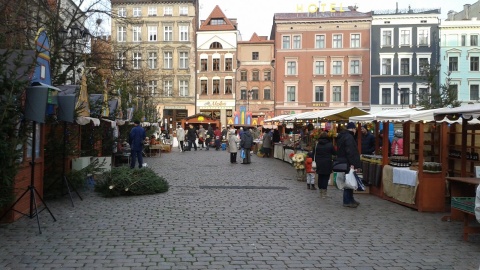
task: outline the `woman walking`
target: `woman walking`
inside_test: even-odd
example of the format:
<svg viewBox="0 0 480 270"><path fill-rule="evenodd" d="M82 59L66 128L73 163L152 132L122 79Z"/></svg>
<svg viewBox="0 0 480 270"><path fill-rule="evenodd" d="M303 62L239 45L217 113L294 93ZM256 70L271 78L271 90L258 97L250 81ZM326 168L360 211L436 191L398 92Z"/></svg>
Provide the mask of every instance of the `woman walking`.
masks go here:
<svg viewBox="0 0 480 270"><path fill-rule="evenodd" d="M321 132L320 136L316 145L314 158L317 165L316 170L317 175L318 173L318 184L320 192L320 196L323 198L327 198L327 190L328 184L332 171L332 167L333 163L332 160L332 156L336 154L336 152L332 143L328 136L327 132Z"/></svg>
<svg viewBox="0 0 480 270"><path fill-rule="evenodd" d="M235 129L233 129L229 131L228 144L228 150L230 153L230 163L237 163L237 155L238 149L237 144L239 141L239 140L235 133Z"/></svg>

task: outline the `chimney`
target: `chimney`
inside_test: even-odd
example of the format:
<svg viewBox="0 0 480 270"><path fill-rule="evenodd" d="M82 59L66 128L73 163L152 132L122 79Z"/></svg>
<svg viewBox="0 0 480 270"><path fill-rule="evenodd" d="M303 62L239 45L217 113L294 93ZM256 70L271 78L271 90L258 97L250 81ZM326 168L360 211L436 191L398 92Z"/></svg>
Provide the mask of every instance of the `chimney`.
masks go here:
<svg viewBox="0 0 480 270"><path fill-rule="evenodd" d="M455 12L456 11L450 10L447 14L447 19L448 21L452 21L454 20Z"/></svg>
<svg viewBox="0 0 480 270"><path fill-rule="evenodd" d="M465 4L464 7L464 13L465 11L464 19L467 19L468 21L469 17L469 9L471 5L469 4Z"/></svg>

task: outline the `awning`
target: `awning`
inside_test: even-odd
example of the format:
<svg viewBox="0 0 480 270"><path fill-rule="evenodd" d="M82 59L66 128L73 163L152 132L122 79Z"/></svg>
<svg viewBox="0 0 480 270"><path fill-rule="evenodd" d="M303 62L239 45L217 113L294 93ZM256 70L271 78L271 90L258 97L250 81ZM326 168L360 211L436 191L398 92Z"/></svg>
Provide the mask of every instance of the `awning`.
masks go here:
<svg viewBox="0 0 480 270"><path fill-rule="evenodd" d="M444 108L440 109L434 113L435 120L440 121L444 120L446 118L449 120L455 121L459 119L460 118L462 118L468 121L475 119L478 119L480 116L480 104L469 104L463 106L452 108Z"/></svg>
<svg viewBox="0 0 480 270"><path fill-rule="evenodd" d="M264 122L271 122L280 121L284 119L285 118L292 116L293 115L289 114L287 115L281 115L268 119L264 120Z"/></svg>
<svg viewBox="0 0 480 270"><path fill-rule="evenodd" d="M297 117L297 120L315 120L315 119L319 120L328 121L348 121L350 117L364 115L368 115L368 112L365 111L356 107L351 107L353 108L345 108L329 110L316 111L311 114L306 114L300 117Z"/></svg>
<svg viewBox="0 0 480 270"><path fill-rule="evenodd" d="M379 116L388 116L395 115L401 113L415 111L417 111L413 109L408 108L404 109L398 109L379 111L366 115L356 116L350 117L349 120L351 122L371 122L377 120L378 115Z"/></svg>
<svg viewBox="0 0 480 270"><path fill-rule="evenodd" d="M35 86L40 86L47 87L47 88L55 90L60 92L62 91L61 89L51 85L40 82L36 82L38 81L34 82L30 85Z"/></svg>
<svg viewBox="0 0 480 270"><path fill-rule="evenodd" d="M393 113L389 115L378 115L376 116L376 120L380 121L399 122L405 122L409 121L416 122L422 121L425 122L429 122L434 121L434 113L442 109L433 109L429 110L422 110L416 111L414 110L410 111L406 111Z"/></svg>

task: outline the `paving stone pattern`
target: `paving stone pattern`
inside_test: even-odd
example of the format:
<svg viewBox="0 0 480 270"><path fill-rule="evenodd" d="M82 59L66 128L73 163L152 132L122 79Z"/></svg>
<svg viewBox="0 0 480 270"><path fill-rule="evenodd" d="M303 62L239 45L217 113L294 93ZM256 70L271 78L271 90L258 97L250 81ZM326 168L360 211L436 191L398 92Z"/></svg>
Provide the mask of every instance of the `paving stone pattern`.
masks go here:
<svg viewBox="0 0 480 270"><path fill-rule="evenodd" d="M40 213L42 234L38 234L37 220L24 218L14 223L0 226L0 269L337 269L341 270L398 269L480 269L480 237L472 236L469 242L462 241L462 222L441 222L444 213L421 213L371 195L359 194L355 197L362 204L356 209L342 207L342 191L329 187L328 198L320 198L318 191L308 190L306 183L295 181L296 173L292 166L280 160L252 157L252 165L229 164L229 155L226 151L204 150L180 153L175 147L173 151L158 157L145 159L149 166L169 181L171 187L168 193L147 196L112 198L103 198L91 191L83 191L84 201L74 198L75 207L71 206L68 197L46 202L58 221L54 223L47 211Z"/></svg>

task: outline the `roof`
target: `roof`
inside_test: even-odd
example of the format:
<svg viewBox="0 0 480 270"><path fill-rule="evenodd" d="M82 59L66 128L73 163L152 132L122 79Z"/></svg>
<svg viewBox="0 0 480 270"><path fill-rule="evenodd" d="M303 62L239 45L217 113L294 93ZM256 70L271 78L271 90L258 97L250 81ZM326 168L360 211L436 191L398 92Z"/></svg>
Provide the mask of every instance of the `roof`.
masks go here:
<svg viewBox="0 0 480 270"><path fill-rule="evenodd" d="M208 18L204 21L202 23L199 28L199 31L222 31L237 30L237 25L227 18L223 12L217 4L210 14ZM219 24L216 20L223 21L223 23Z"/></svg>
<svg viewBox="0 0 480 270"><path fill-rule="evenodd" d="M346 11L342 12L314 12L286 13L274 13L274 21L281 20L288 20L286 21L297 20L307 21L316 20L314 21L323 20L334 20L357 19L371 19L371 13L367 13L355 11Z"/></svg>
<svg viewBox="0 0 480 270"><path fill-rule="evenodd" d="M246 44L257 43L262 44L260 43L267 44L269 43L274 44L274 40L268 40L268 37L266 36L258 36L255 31L250 39L251 40L245 41L239 41L236 43L241 44Z"/></svg>
<svg viewBox="0 0 480 270"><path fill-rule="evenodd" d="M469 104L463 106L452 108L444 108L440 109L434 113L436 121L444 120L442 119L446 118L450 120L457 120L460 118L464 118L465 120L469 120L476 119L480 117L480 104Z"/></svg>

